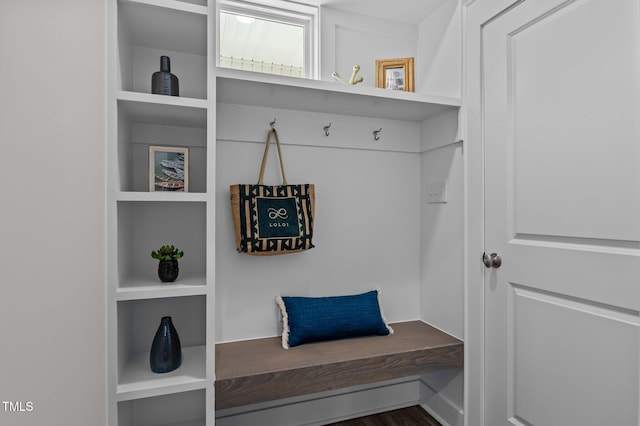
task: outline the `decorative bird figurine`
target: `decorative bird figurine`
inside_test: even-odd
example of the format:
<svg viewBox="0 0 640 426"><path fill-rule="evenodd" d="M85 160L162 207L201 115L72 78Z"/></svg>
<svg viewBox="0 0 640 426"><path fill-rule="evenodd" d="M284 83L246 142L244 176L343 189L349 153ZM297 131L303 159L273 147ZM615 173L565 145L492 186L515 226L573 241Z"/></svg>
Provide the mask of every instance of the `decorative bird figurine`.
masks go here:
<svg viewBox="0 0 640 426"><path fill-rule="evenodd" d="M337 72L333 72L332 76L336 79L345 84L355 85L362 82L364 80L362 76L356 78L356 76L359 70L360 70L360 66L356 64L356 65L353 66L353 72L349 81L345 81Z"/></svg>

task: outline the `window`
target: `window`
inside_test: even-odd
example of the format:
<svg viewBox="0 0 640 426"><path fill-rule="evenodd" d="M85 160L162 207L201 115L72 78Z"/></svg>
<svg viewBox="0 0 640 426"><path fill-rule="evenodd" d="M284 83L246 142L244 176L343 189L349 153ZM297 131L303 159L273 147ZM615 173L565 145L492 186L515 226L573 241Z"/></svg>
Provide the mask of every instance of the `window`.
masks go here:
<svg viewBox="0 0 640 426"><path fill-rule="evenodd" d="M230 0L220 0L218 4L218 66L264 73L316 79L318 75L318 51L317 32L318 8L279 0L264 0L259 4Z"/></svg>

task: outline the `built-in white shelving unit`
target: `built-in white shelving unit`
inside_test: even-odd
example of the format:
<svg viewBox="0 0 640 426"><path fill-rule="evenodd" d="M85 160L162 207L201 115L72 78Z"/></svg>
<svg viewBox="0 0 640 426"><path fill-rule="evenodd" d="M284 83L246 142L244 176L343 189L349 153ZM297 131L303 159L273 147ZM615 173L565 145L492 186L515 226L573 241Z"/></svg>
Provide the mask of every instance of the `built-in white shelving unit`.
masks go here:
<svg viewBox="0 0 640 426"><path fill-rule="evenodd" d="M212 321L214 262L213 205L215 139L214 135L215 115L215 84L211 84L214 68L211 64L211 36L215 22L210 11L216 8L206 0L109 0L108 5L108 243L108 370L109 424L115 426L165 425L202 426L213 423L214 395L213 347L214 343ZM148 152L151 145L188 147L190 155L189 193L150 192L148 185ZM163 374L152 373L149 363L149 351L154 334L163 316L171 316L182 343L183 363L176 371ZM157 276L157 261L150 257L151 251L164 244L174 244L186 253L180 261L180 276L174 284L162 284ZM171 71L179 77L180 97L151 95L151 76L158 69L162 55L171 57Z"/></svg>
<svg viewBox="0 0 640 426"><path fill-rule="evenodd" d="M108 411L109 426L147 426L151 425L210 426L214 425L215 289L215 202L216 104L223 103L420 122L430 116L446 109L460 107L460 100L357 86L345 86L334 82L298 79L219 68L215 67L215 0L108 0L108 184L107 215ZM148 150L150 145L184 146L190 149L190 191L185 193L148 192ZM184 364L173 373L153 374L149 366L150 345L161 317L171 315L183 345ZM163 244L173 244L184 250L186 256L180 260L180 277L174 284L161 284L156 275L157 263L149 253ZM170 56L172 69L180 81L180 97L154 95L150 93L151 74L159 69L161 55Z"/></svg>

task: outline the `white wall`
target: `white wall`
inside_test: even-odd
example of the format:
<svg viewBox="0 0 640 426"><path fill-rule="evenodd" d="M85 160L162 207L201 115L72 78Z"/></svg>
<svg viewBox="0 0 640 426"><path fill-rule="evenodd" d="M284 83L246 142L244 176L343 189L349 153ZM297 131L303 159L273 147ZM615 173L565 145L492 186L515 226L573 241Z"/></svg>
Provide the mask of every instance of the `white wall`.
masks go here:
<svg viewBox="0 0 640 426"><path fill-rule="evenodd" d="M409 57L415 57L415 91L424 94L459 98L461 94L461 80L462 52L461 47L462 29L461 5L459 0L446 0L418 25L414 25L365 16L323 6L321 13L321 80L333 81L331 74L335 71L347 80L351 75L353 65L358 64L361 68L358 75L364 77L362 85L375 87L376 59L385 59Z"/></svg>
<svg viewBox="0 0 640 426"><path fill-rule="evenodd" d="M417 45L417 56L415 65L416 79L416 92L452 97L461 98L462 60L462 17L460 0L446 0L424 20L419 25L419 37Z"/></svg>
<svg viewBox="0 0 640 426"><path fill-rule="evenodd" d="M279 315L273 301L277 294L319 295L348 294L380 287L383 291L383 306L390 321L402 321L421 317L420 303L439 304L439 314L422 319L440 320L445 331L462 337L461 278L444 268L420 268L421 260L438 265L439 258L420 256L420 245L446 240L445 258L461 262L456 250L462 247L462 227L455 220L462 215L461 163L459 150L454 153L458 161L451 172L452 200L447 206L448 222L444 227L433 217L424 218L422 199L425 163L439 158L418 152L454 142L457 129L457 114L453 111L432 121L445 123L432 130L420 130L420 124L248 107L221 104L218 108L217 188L216 335L219 342L280 334ZM365 86L375 86L375 59L427 55L435 58L425 67L426 60L418 61L416 80L424 83L422 89L436 89L435 95L460 96L460 12L457 0L442 3L421 25L409 25L323 7L321 11L321 74L323 80L332 80L331 73L336 70L347 79L354 64L360 64ZM284 142L295 146L286 146L285 158L290 182L312 182L316 184L317 199L315 248L307 253L276 257L256 258L235 253L228 196L229 184L253 183L256 179L268 123L275 117ZM384 128L383 143L371 145L371 129ZM275 159L272 152L272 183L279 183ZM331 136L326 139L321 128L332 122ZM422 236L416 231L422 227L435 235ZM447 295L439 295L440 286L452 289ZM430 171L426 179L443 177ZM377 149L396 151L383 153Z"/></svg>
<svg viewBox="0 0 640 426"><path fill-rule="evenodd" d="M433 116L422 123L421 188L422 197L421 210L421 319L459 338L464 339L464 182L462 141L457 141L458 135L457 111L451 110ZM461 426L463 422L464 385L462 368L429 373L421 378L424 383L422 405L444 425ZM427 203L429 184L446 182L446 203Z"/></svg>
<svg viewBox="0 0 640 426"><path fill-rule="evenodd" d="M424 121L421 126L422 155L421 160L421 319L461 339L464 335L464 193L463 146L459 138L457 111L446 111ZM418 56L416 62L416 91L440 96L461 97L462 55L461 43L462 37L461 6L459 0L451 0L444 3L419 24ZM454 426L463 425L464 390L463 369L453 369L429 374L422 376L423 386L422 405L444 425ZM428 204L426 198L428 185L446 181L447 203Z"/></svg>
<svg viewBox="0 0 640 426"><path fill-rule="evenodd" d="M416 26L355 14L326 7L321 9L321 80L335 81L331 75L334 71L339 73L343 79L348 80L352 73L354 64L358 64L361 68L358 75L365 78L361 85L375 87L376 67L375 59L386 59L408 57L415 57L417 52L418 28Z"/></svg>
<svg viewBox="0 0 640 426"><path fill-rule="evenodd" d="M38 1L4 0L0 4L0 44L2 95L0 106L0 143L3 160L0 174L3 182L0 216L0 262L1 266L0 321L2 325L2 342L0 346L0 401L32 402L33 411L8 412L0 404L0 425L98 425L106 423L105 344L105 268L104 264L105 190L104 164L105 126L105 2L81 0Z"/></svg>
<svg viewBox="0 0 640 426"><path fill-rule="evenodd" d="M384 312L391 322L415 319L420 317L419 298L420 277L419 258L419 183L420 167L418 123L351 117L219 104L217 110L218 127L216 209L216 337L218 341L238 340L280 334L279 314L274 301L276 295L321 296L351 294L381 288ZM283 145L284 162L289 183L312 183L316 184L315 248L307 252L280 256L257 257L236 253L229 201L229 184L256 183L269 121L277 116L277 125ZM271 149L265 184L281 184L275 152ZM370 131L383 125L385 132L379 143L374 141ZM333 122L330 137L324 136L322 125Z"/></svg>
<svg viewBox="0 0 640 426"><path fill-rule="evenodd" d="M421 299L421 315L423 320L461 339L464 335L463 322L464 315L463 268L464 243L463 201L464 192L462 143L456 141L457 125L457 111L444 111L422 122L423 150L421 158L421 257L420 261L422 286ZM446 203L429 203L427 199L428 185L440 182L446 182Z"/></svg>

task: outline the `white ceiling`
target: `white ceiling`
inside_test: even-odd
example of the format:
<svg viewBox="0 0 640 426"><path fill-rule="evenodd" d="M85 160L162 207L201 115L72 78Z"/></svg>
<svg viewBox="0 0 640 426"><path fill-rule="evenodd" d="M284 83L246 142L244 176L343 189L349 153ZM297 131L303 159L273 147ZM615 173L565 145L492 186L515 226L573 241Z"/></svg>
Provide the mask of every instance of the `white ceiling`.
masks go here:
<svg viewBox="0 0 640 426"><path fill-rule="evenodd" d="M430 13L446 2L458 0L350 0L303 0L299 2L315 5L322 5L341 10L389 20L411 24L418 24L424 20Z"/></svg>

